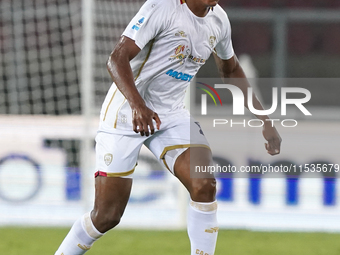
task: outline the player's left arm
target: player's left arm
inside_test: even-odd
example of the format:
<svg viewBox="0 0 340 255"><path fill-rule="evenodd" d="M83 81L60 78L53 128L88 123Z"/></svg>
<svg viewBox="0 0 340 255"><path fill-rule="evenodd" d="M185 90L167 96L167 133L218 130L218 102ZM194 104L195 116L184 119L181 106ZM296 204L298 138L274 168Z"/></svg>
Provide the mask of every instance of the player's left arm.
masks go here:
<svg viewBox="0 0 340 255"><path fill-rule="evenodd" d="M247 90L250 85L242 68L236 56L235 55L231 58L227 60L223 60L215 54L214 55L215 61L217 65L219 73L222 79L228 78L235 79L232 85L235 85L241 89L244 95L245 99L245 107L249 108L246 102L248 102L247 95ZM273 125L271 121L265 121L271 119L266 115L255 115L256 117L264 122L263 131L262 131L264 138L268 141L265 144L265 148L270 155L275 155L280 153L280 148L282 139L276 129ZM262 105L254 93L253 93L252 97L253 101L253 105L255 109L260 110L264 110Z"/></svg>

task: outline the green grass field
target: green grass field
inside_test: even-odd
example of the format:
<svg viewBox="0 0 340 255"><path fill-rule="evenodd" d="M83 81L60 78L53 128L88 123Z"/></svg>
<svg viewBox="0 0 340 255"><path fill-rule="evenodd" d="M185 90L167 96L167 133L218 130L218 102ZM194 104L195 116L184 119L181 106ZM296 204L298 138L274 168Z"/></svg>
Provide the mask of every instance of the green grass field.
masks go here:
<svg viewBox="0 0 340 255"><path fill-rule="evenodd" d="M225 230L220 230L218 242L215 254L220 255L228 254L235 255L324 255L340 255L340 234L314 233L280 233ZM110 255L108 254L131 255L141 254L156 255L190 255L189 242L187 236L186 231L157 231L123 230L115 230L110 232L100 239L87 254ZM9 228L0 228L0 255L44 255L53 254L68 231L68 229L60 228Z"/></svg>

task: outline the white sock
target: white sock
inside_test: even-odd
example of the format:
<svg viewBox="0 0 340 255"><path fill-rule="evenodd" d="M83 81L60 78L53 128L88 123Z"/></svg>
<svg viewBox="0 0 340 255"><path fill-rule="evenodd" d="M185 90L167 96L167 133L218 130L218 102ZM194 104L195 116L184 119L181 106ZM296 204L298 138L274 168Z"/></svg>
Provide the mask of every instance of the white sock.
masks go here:
<svg viewBox="0 0 340 255"><path fill-rule="evenodd" d="M216 244L218 231L218 225L216 215L217 207L217 203L216 201L209 203L202 203L198 202L190 201L188 212L188 233L191 245L191 255L213 255L215 251Z"/></svg>
<svg viewBox="0 0 340 255"><path fill-rule="evenodd" d="M94 226L90 217L90 213L86 213L74 223L71 229L54 255L81 255L88 251L91 247L94 242L103 235L103 234L98 231Z"/></svg>

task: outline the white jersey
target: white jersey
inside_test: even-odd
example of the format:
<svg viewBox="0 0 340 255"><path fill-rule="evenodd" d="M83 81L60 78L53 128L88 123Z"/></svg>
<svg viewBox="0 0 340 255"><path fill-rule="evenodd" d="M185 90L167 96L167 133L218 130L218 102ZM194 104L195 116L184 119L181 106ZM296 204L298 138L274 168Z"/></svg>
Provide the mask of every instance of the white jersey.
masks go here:
<svg viewBox="0 0 340 255"><path fill-rule="evenodd" d="M138 55L130 62L135 80L135 84L140 94L145 101L147 106L158 114L162 122L162 126L173 118L178 118L178 114L183 112L185 91L189 83L214 50L221 59L230 59L234 54L231 39L231 30L229 20L224 10L218 5L211 9L205 17L199 17L192 13L184 0L148 0L142 7L126 28L123 35L132 39L141 50ZM132 131L132 122L131 109L125 98L113 83L102 106L100 130L110 132Z"/></svg>

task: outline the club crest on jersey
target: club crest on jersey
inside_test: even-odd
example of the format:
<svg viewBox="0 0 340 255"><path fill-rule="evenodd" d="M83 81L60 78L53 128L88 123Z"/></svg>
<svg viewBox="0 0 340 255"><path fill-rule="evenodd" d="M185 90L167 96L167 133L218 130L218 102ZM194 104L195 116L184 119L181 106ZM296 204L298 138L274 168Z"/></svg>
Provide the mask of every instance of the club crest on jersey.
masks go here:
<svg viewBox="0 0 340 255"><path fill-rule="evenodd" d="M209 39L209 44L212 49L215 48L216 37L214 36L210 36Z"/></svg>
<svg viewBox="0 0 340 255"><path fill-rule="evenodd" d="M132 29L138 31L143 23L144 23L145 19L145 17L142 17L142 19L141 17L135 25L133 25Z"/></svg>
<svg viewBox="0 0 340 255"><path fill-rule="evenodd" d="M178 36L186 38L187 36L184 31L180 31L176 33L175 32L175 36Z"/></svg>
<svg viewBox="0 0 340 255"><path fill-rule="evenodd" d="M109 153L108 153L104 155L104 161L107 166L109 166L111 163L113 159L113 155Z"/></svg>
<svg viewBox="0 0 340 255"><path fill-rule="evenodd" d="M184 63L190 52L190 49L189 51L188 46L183 45L179 45L175 50L174 55L170 56L169 60L171 61L178 60L180 61L180 64L184 64Z"/></svg>

